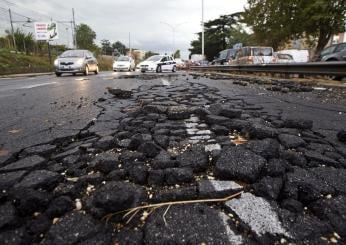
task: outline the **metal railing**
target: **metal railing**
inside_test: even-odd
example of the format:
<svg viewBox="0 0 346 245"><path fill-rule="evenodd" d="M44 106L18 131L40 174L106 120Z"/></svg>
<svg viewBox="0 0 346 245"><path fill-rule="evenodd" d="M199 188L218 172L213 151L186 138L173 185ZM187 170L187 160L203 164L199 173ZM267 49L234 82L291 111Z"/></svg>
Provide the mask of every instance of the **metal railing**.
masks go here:
<svg viewBox="0 0 346 245"><path fill-rule="evenodd" d="M346 77L346 62L312 62L310 63L301 63L269 64L247 65L234 65L212 66L193 66L189 68L192 70L208 71L221 72L246 72L250 73L252 72L273 73L290 74L313 75L318 75L335 76Z"/></svg>

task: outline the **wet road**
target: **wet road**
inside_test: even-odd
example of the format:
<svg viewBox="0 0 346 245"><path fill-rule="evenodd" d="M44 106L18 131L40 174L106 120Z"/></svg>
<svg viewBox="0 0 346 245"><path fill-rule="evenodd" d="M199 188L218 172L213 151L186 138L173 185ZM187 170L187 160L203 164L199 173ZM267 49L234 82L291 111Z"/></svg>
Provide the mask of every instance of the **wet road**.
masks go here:
<svg viewBox="0 0 346 245"><path fill-rule="evenodd" d="M165 83L166 79L155 81L142 81L134 79L113 79L122 75L133 75L137 73L125 73L102 72L97 75L90 75L87 77L66 75L59 78L52 75L32 77L14 78L4 78L0 79L0 163L7 159L11 154L29 146L45 143L55 139L75 135L97 116L101 109L95 105L98 99L103 96L108 86L117 87L124 89L135 89L144 83Z"/></svg>
<svg viewBox="0 0 346 245"><path fill-rule="evenodd" d="M8 157L26 147L49 142L55 139L76 135L98 115L102 109L96 105L97 100L105 95L106 87L117 87L128 90L135 89L142 85L168 85L183 82L187 80L218 88L225 95L243 99L255 105L262 105L267 111L283 115L300 117L313 120L316 128L329 132L331 137L335 137L335 132L343 128L346 121L346 107L341 105L331 105L318 103L299 98L292 94L284 95L253 87L245 87L233 85L230 81L216 81L203 78L195 79L180 76L172 81L167 77L171 74L164 74L156 79L140 79L134 76L139 73L123 73L103 72L97 75L83 76L65 76L58 78L53 75L10 79L0 79L0 163L8 159ZM122 79L118 77L126 75L133 78Z"/></svg>

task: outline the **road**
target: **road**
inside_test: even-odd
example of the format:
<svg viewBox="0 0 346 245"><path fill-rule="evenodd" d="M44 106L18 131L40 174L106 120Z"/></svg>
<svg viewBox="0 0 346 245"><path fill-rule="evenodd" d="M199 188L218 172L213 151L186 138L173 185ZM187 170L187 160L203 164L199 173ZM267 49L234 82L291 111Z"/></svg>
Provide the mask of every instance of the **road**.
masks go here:
<svg viewBox="0 0 346 245"><path fill-rule="evenodd" d="M238 79L232 80L211 75L179 73L152 74L103 72L98 75L82 76L42 76L31 78L0 79L0 191L0 217L0 240L2 245L14 240L20 243L49 244L80 243L125 244L129 241L139 244L191 243L224 244L286 244L306 241L310 244L324 244L325 239L342 243L345 239L346 181L346 152L345 137L336 138L338 131L345 128L346 117L345 90L313 90L302 92L295 87L286 93L268 90L268 85ZM148 204L156 205L168 202L167 207L135 212L131 216L116 215L119 211ZM198 199L199 205L171 205L173 201L188 202ZM106 223L118 224L117 229L108 229ZM214 200L212 208L201 200ZM107 90L107 86L121 90Z"/></svg>
<svg viewBox="0 0 346 245"><path fill-rule="evenodd" d="M2 152L0 155L0 163L7 159L12 154L26 147L43 143L48 142L56 138L61 138L77 134L82 129L100 113L101 109L94 104L106 91L106 87L117 87L130 90L138 87L145 82L132 79L123 79L113 80L120 75L133 75L137 73L124 73L103 72L97 75L91 75L87 77L81 76L72 76L68 75L58 78L52 75L23 78L6 78L0 79L0 148ZM145 81L146 84L164 83L165 79L156 81Z"/></svg>
<svg viewBox="0 0 346 245"><path fill-rule="evenodd" d="M140 74L135 72L125 73L103 72L97 75L83 76L65 76L58 78L52 75L23 78L6 78L0 79L0 147L1 151L0 162L7 160L12 154L30 146L49 142L55 139L75 135L79 132L100 113L101 108L95 105L98 99L104 96L107 87L117 87L128 90L136 89L142 85L169 84L165 77L153 80L131 79L117 79L121 76L135 76ZM314 101L310 101L290 95L277 95L265 90L260 91L256 88L234 86L228 81L211 81L207 79L200 79L195 82L218 88L225 96L232 96L245 99L251 103L264 106L266 110L279 112L285 115L293 114L299 117L314 120L316 128L334 131L342 128L346 119L346 107L344 106L322 104Z"/></svg>

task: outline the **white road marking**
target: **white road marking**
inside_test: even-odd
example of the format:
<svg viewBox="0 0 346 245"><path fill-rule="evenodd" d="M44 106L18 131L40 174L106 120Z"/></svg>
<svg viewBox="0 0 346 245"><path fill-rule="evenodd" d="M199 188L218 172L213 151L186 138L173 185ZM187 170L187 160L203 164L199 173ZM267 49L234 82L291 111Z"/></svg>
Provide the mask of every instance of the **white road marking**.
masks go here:
<svg viewBox="0 0 346 245"><path fill-rule="evenodd" d="M20 87L17 89L28 89L38 87L48 85L55 84L58 82L48 82L50 83L45 83L37 84L29 85Z"/></svg>
<svg viewBox="0 0 346 245"><path fill-rule="evenodd" d="M162 84L165 86L170 86L171 84L168 80L164 79L160 79L162 80Z"/></svg>
<svg viewBox="0 0 346 245"><path fill-rule="evenodd" d="M215 144L210 144L205 146L205 150L206 152L210 152L214 150L221 150L221 145L217 143Z"/></svg>

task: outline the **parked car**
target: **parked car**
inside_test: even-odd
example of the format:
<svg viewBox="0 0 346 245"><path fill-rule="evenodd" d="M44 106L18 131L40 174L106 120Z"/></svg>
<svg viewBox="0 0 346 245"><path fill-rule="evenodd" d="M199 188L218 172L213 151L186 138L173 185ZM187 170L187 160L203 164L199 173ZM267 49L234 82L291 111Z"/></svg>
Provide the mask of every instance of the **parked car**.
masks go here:
<svg viewBox="0 0 346 245"><path fill-rule="evenodd" d="M309 51L305 49L289 49L285 50L281 50L276 52L279 54L287 54L293 57L294 62L300 62L298 63L304 62L308 62L309 60Z"/></svg>
<svg viewBox="0 0 346 245"><path fill-rule="evenodd" d="M346 61L346 43L339 43L341 44L336 44L328 47L323 50L322 50L320 55L317 59L317 61Z"/></svg>
<svg viewBox="0 0 346 245"><path fill-rule="evenodd" d="M113 71L128 71L135 70L136 66L135 67L135 62L133 58L129 56L120 56L118 59L113 62Z"/></svg>
<svg viewBox="0 0 346 245"><path fill-rule="evenodd" d="M235 49L227 49L218 53L218 54L215 58L211 63L213 65L220 65L231 64L231 63L235 58L235 57L237 50Z"/></svg>
<svg viewBox="0 0 346 245"><path fill-rule="evenodd" d="M235 61L232 63L241 64L261 64L274 63L275 61L274 52L272 47L244 47L242 48L241 48L237 51Z"/></svg>
<svg viewBox="0 0 346 245"><path fill-rule="evenodd" d="M293 55L281 53L275 53L275 63L293 63L295 62L292 56Z"/></svg>
<svg viewBox="0 0 346 245"><path fill-rule="evenodd" d="M81 73L85 75L89 75L90 72L95 72L93 73L98 74L99 71L98 62L97 60L91 52L87 50L69 50L64 52L54 61L55 71L56 76L60 77L63 73L69 73L75 75L78 73Z"/></svg>
<svg viewBox="0 0 346 245"><path fill-rule="evenodd" d="M151 71L159 73L165 71L169 71L176 72L177 68L176 67L176 63L172 57L171 56L163 55L155 55L148 58L148 59L140 63L138 66L141 71L142 72Z"/></svg>
<svg viewBox="0 0 346 245"><path fill-rule="evenodd" d="M178 58L175 59L175 60L177 68L185 68L185 63L182 59Z"/></svg>

